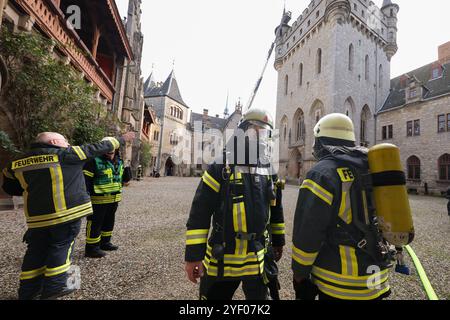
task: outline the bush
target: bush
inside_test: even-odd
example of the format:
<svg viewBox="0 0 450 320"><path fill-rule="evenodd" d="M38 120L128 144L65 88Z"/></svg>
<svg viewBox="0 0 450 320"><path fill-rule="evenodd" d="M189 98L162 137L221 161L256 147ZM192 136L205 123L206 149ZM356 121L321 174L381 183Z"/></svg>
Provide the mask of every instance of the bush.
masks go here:
<svg viewBox="0 0 450 320"><path fill-rule="evenodd" d="M0 36L0 53L6 62L9 72L9 81L1 97L0 110L5 113L15 134L14 142L18 150L26 150L30 145L38 133L47 131L58 132L66 136L72 144L80 144L98 141L107 134L108 129L113 123L104 116L105 108L95 100L95 89L87 83L71 65L66 65L54 58L51 53L54 43L38 34L22 32L14 33L3 27Z"/></svg>

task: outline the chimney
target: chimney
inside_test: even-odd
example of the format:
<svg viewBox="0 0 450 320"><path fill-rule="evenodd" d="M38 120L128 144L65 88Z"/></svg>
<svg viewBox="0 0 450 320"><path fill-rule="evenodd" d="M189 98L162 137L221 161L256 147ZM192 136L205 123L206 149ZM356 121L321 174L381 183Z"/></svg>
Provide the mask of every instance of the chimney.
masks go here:
<svg viewBox="0 0 450 320"><path fill-rule="evenodd" d="M208 115L208 109L203 109L203 116L207 117Z"/></svg>
<svg viewBox="0 0 450 320"><path fill-rule="evenodd" d="M438 58L440 63L443 64L450 62L450 41L438 47Z"/></svg>

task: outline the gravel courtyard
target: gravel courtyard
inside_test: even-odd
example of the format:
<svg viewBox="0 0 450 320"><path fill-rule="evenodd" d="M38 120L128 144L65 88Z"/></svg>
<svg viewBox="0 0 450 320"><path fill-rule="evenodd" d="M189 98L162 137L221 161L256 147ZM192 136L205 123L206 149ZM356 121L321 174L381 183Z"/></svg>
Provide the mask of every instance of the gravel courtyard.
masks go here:
<svg viewBox="0 0 450 320"><path fill-rule="evenodd" d="M199 178L168 178L150 179L140 182L134 182L124 192L124 199L120 206L116 219L116 226L112 241L120 246L119 251L111 253L104 259L94 260L84 258L84 235L85 221L83 221L82 230L77 239L73 260L73 264L80 266L82 275L81 289L68 299L197 299L198 287L187 280L184 271L184 242L185 226L191 203ZM450 246L447 242L450 234L450 221L446 213L446 199L411 195L410 202L413 209L416 232L416 238L412 246L422 263L436 292L440 299L450 299ZM0 299L16 299L21 262L26 248L22 240L26 227L25 221L22 211L12 212L0 212ZM293 299L290 265L290 244L293 216L298 190L295 186L287 186L284 195L285 216L288 242L280 266L282 290L281 295L282 299ZM392 272L391 283L393 293L389 299L427 299L412 263L408 258L412 271L412 276L404 276ZM242 298L240 291L235 298Z"/></svg>

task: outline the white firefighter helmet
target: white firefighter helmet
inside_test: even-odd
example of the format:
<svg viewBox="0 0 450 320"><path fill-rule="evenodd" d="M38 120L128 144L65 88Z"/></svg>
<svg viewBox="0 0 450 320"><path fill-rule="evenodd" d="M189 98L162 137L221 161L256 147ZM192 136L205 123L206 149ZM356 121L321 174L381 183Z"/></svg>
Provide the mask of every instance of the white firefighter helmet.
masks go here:
<svg viewBox="0 0 450 320"><path fill-rule="evenodd" d="M320 119L314 128L314 135L316 138L325 137L355 142L356 140L354 130L354 126L352 120L347 116L343 114L339 113L333 113L327 115Z"/></svg>
<svg viewBox="0 0 450 320"><path fill-rule="evenodd" d="M246 112L243 116L240 122L239 126L245 123L248 123L256 125L262 127L266 129L273 130L273 120L271 116L266 110L259 108L252 108Z"/></svg>

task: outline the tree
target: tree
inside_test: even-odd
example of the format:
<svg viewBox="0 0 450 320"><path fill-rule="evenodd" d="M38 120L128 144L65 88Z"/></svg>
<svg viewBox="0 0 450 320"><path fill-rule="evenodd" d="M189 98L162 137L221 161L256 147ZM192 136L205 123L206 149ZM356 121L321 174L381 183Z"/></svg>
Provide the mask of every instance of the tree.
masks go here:
<svg viewBox="0 0 450 320"><path fill-rule="evenodd" d="M0 36L0 54L4 59L9 72L9 80L7 86L0 97L0 111L5 114L16 136L12 138L18 150L26 150L32 142L38 133L48 131L58 132L64 135L74 144L81 144L97 141L106 135L108 128L113 127L113 121L105 116L105 107L94 99L96 89L89 85L72 66L54 58L52 50L55 45L52 41L38 34L24 32L14 33L3 27Z"/></svg>
<svg viewBox="0 0 450 320"><path fill-rule="evenodd" d="M141 145L140 166L141 164L144 170L149 167L151 161L152 155L152 146L150 143L144 142Z"/></svg>

